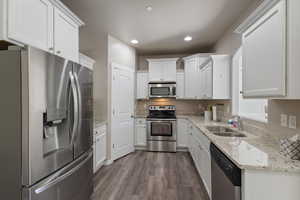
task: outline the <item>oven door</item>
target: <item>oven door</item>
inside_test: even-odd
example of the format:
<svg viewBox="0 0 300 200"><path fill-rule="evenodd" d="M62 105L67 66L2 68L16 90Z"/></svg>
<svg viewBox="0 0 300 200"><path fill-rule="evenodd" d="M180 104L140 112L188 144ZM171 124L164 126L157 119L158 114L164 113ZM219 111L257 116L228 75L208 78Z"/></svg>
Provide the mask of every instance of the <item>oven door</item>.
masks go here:
<svg viewBox="0 0 300 200"><path fill-rule="evenodd" d="M152 120L152 119L147 121L147 138L148 140L165 141L176 141L177 135L176 120Z"/></svg>

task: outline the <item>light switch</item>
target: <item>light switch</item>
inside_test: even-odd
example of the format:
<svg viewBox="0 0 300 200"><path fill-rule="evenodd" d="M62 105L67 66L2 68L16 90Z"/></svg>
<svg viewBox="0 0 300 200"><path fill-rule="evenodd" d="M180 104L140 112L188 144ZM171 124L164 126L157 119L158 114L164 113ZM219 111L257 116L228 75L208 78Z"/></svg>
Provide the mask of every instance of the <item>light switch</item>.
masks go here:
<svg viewBox="0 0 300 200"><path fill-rule="evenodd" d="M293 129L297 129L297 124L296 120L297 120L296 116L289 116L289 128Z"/></svg>
<svg viewBox="0 0 300 200"><path fill-rule="evenodd" d="M281 126L283 127L287 127L288 125L288 116L285 114L281 114Z"/></svg>

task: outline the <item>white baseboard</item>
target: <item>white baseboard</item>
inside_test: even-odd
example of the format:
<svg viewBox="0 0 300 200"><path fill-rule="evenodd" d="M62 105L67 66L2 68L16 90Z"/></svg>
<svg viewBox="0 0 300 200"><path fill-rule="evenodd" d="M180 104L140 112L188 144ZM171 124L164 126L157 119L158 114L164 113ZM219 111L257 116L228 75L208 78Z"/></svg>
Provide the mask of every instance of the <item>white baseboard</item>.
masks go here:
<svg viewBox="0 0 300 200"><path fill-rule="evenodd" d="M106 166L110 165L115 161L113 160L109 159L111 160L106 160L104 163L105 167Z"/></svg>

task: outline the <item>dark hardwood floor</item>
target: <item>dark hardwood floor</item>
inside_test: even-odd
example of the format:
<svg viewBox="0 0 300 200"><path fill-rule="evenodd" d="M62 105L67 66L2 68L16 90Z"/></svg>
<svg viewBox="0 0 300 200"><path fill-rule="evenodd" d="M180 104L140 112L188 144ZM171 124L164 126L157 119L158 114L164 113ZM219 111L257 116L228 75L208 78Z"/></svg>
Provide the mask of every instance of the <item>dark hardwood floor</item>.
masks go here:
<svg viewBox="0 0 300 200"><path fill-rule="evenodd" d="M92 196L92 200L207 200L209 199L199 176L196 170L189 154L184 152L172 153L157 153L138 151L118 160L111 165L104 167L96 174L94 179L95 187L95 191Z"/></svg>

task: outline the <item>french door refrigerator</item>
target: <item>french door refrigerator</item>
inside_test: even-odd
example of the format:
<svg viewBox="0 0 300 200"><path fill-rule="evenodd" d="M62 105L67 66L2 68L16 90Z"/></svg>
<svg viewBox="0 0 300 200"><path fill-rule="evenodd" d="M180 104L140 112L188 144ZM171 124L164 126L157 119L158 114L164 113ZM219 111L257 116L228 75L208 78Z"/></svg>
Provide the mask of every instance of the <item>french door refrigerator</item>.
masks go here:
<svg viewBox="0 0 300 200"><path fill-rule="evenodd" d="M0 51L0 86L1 90L0 107L0 118L1 122L0 129L0 193L1 199L22 200L88 200L93 190L92 174L92 151L93 109L92 88L93 84L92 73L89 69L72 62L45 52L32 48L23 49L11 48L11 50Z"/></svg>

